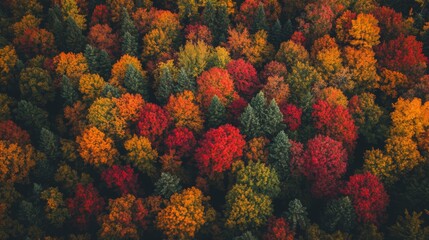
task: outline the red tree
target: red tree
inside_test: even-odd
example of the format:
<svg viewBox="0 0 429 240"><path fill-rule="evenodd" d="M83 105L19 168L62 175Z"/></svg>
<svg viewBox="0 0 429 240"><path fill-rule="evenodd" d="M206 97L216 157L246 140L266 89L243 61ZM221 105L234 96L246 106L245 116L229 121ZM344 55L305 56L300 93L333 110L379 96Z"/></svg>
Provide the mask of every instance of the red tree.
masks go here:
<svg viewBox="0 0 429 240"><path fill-rule="evenodd" d="M264 70L261 73L261 79L265 84L270 76L271 77L277 76L286 78L288 71L287 73L287 68L285 64L276 61L272 61L270 62L264 66Z"/></svg>
<svg viewBox="0 0 429 240"><path fill-rule="evenodd" d="M192 131L191 131L187 128L175 128L167 137L165 141L166 146L171 150L174 150L175 152L178 156L182 156L188 153L192 150L193 150L196 144L196 141Z"/></svg>
<svg viewBox="0 0 429 240"><path fill-rule="evenodd" d="M266 240L293 240L294 238L294 232L290 229L289 225L284 218L277 218L273 217L268 220L268 228L266 233L264 234L263 239Z"/></svg>
<svg viewBox="0 0 429 240"><path fill-rule="evenodd" d="M109 14L110 14L108 9L106 5L102 4L98 4L100 5L95 6L93 13L91 16L91 20L90 25L93 26L97 24L108 24L109 21L107 20L110 18Z"/></svg>
<svg viewBox="0 0 429 240"><path fill-rule="evenodd" d="M105 204L104 199L100 196L98 192L92 184L92 183L85 186L80 184L76 185L75 196L76 197L67 199L67 207L73 219L75 224L82 229L84 229L88 227L90 223L94 221L97 216L102 212Z"/></svg>
<svg viewBox="0 0 429 240"><path fill-rule="evenodd" d="M203 41L208 44L211 45L213 38L212 34L210 30L207 26L199 24L189 24L185 29L185 39L196 43L200 40Z"/></svg>
<svg viewBox="0 0 429 240"><path fill-rule="evenodd" d="M346 107L340 105L334 106L323 100L317 100L313 107L312 116L314 120L314 125L318 132L331 138L341 142L345 145L350 153L354 148L358 136L357 131L358 130L350 113Z"/></svg>
<svg viewBox="0 0 429 240"><path fill-rule="evenodd" d="M17 46L18 51L28 56L28 57L32 57L37 55L41 55L48 56L55 53L55 48L54 35L50 32L44 29L30 28L25 30L23 34L17 38L14 39L14 45Z"/></svg>
<svg viewBox="0 0 429 240"><path fill-rule="evenodd" d="M248 103L247 101L240 97L231 102L227 109L230 116L232 122L234 122L238 121L238 120Z"/></svg>
<svg viewBox="0 0 429 240"><path fill-rule="evenodd" d="M387 206L389 201L389 198L381 182L375 176L370 173L365 173L363 174L358 174L351 176L349 181L343 190L343 193L351 197L354 208L360 222L366 223L370 223L379 224L383 217Z"/></svg>
<svg viewBox="0 0 429 240"><path fill-rule="evenodd" d="M140 111L140 115L138 123L138 128L139 134L143 136L148 137L151 142L153 143L157 142L158 138L162 135L169 125L170 121L170 117L167 112L159 106L151 103L147 103L142 107Z"/></svg>
<svg viewBox="0 0 429 240"><path fill-rule="evenodd" d="M112 33L112 30L109 25L105 24L97 24L93 26L92 26L89 31L88 36L89 43L99 49L105 50L111 56L115 56L115 54L119 52L119 47L117 43L119 42L118 37L116 34Z"/></svg>
<svg viewBox="0 0 429 240"><path fill-rule="evenodd" d="M283 114L284 117L283 122L288 126L291 131L294 131L298 129L301 124L302 109L292 104L286 104L282 106L281 107L280 109Z"/></svg>
<svg viewBox="0 0 429 240"><path fill-rule="evenodd" d="M256 69L248 62L242 59L234 60L228 62L227 69L234 81L234 85L237 91L245 97L249 99L259 90L261 84L258 78Z"/></svg>
<svg viewBox="0 0 429 240"><path fill-rule="evenodd" d="M221 172L230 169L232 162L242 156L242 150L246 143L243 136L240 133L239 129L229 124L227 124L214 129L212 129L205 133L203 139L199 142L199 146L196 150L195 157L199 169L202 173L211 175L217 172Z"/></svg>
<svg viewBox="0 0 429 240"><path fill-rule="evenodd" d="M4 140L19 144L20 145L25 145L30 143L30 137L28 133L17 125L12 121L10 120L6 120L8 121L0 121L0 140Z"/></svg>
<svg viewBox="0 0 429 240"><path fill-rule="evenodd" d="M333 196L337 193L339 181L342 176L346 171L347 162L347 154L341 143L325 136L319 135L307 142L307 146L300 156L293 158L293 165L309 180L313 182L312 188L312 192L315 196L320 197Z"/></svg>
<svg viewBox="0 0 429 240"><path fill-rule="evenodd" d="M138 187L138 174L133 172L135 170L128 165L124 166L113 165L113 166L103 171L101 175L101 179L105 182L109 188L118 188L121 194L126 194L130 193L132 194L136 194Z"/></svg>
<svg viewBox="0 0 429 240"><path fill-rule="evenodd" d="M389 7L383 6L375 9L372 14L373 14L375 18L379 21L378 25L380 28L380 35L381 33L383 39L386 40L390 40L395 38L399 36L400 33L404 31L404 26L403 22L402 13L397 12L393 9Z"/></svg>
<svg viewBox="0 0 429 240"><path fill-rule="evenodd" d="M405 74L413 79L417 79L422 76L425 72L428 60L423 51L423 42L417 41L415 36L405 36L401 34L398 38L389 41L382 44L376 49L376 53L379 61L381 65L391 70L398 71Z"/></svg>

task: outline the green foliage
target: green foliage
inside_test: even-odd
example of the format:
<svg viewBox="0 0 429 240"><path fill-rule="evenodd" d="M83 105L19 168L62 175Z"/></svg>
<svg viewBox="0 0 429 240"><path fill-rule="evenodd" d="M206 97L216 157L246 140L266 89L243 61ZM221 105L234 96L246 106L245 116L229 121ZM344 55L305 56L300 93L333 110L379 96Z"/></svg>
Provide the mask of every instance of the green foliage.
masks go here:
<svg viewBox="0 0 429 240"><path fill-rule="evenodd" d="M292 229L296 229L298 227L302 228L300 229L305 229L309 221L307 216L308 214L306 208L307 207L304 207L299 199L295 199L291 201L290 201L288 206L288 210L286 213L286 217L288 221L291 225Z"/></svg>
<svg viewBox="0 0 429 240"><path fill-rule="evenodd" d="M417 213L415 212L410 213L406 209L404 217L400 216L398 217L396 222L393 226L389 227L389 233L390 239L405 240L423 240L429 238L429 226L422 226L424 222L421 218L422 212Z"/></svg>
<svg viewBox="0 0 429 240"><path fill-rule="evenodd" d="M86 39L83 34L82 31L76 23L71 17L66 18L65 27L65 36L66 50L72 52L76 53L81 52L83 51L86 41Z"/></svg>
<svg viewBox="0 0 429 240"><path fill-rule="evenodd" d="M258 238L254 236L252 232L251 231L247 231L245 232L241 235L237 237L234 238L234 240L258 240Z"/></svg>
<svg viewBox="0 0 429 240"><path fill-rule="evenodd" d="M207 122L206 122L208 127L211 128L216 128L226 123L226 110L222 103L220 102L219 98L215 95L212 99L211 103L208 110Z"/></svg>
<svg viewBox="0 0 429 240"><path fill-rule="evenodd" d="M209 28L212 33L214 40L215 45L217 45L221 42L223 42L226 40L228 27L230 22L229 19L227 6L221 5L223 6L216 6L213 4L213 0L209 0L206 5L203 12L203 23Z"/></svg>
<svg viewBox="0 0 429 240"><path fill-rule="evenodd" d="M160 177L155 184L155 193L160 195L167 199L169 199L171 195L172 195L181 191L182 190L182 186L180 184L180 178L176 176L169 173L162 172Z"/></svg>
<svg viewBox="0 0 429 240"><path fill-rule="evenodd" d="M25 100L22 100L18 102L17 108L14 111L16 121L29 131L37 135L40 133L41 129L48 126L48 113L44 110L40 108Z"/></svg>
<svg viewBox="0 0 429 240"><path fill-rule="evenodd" d="M146 77L142 75L140 71L139 71L131 64L129 64L126 71L124 80L124 84L128 91L132 93L138 93L142 95L144 99L148 100L148 83Z"/></svg>
<svg viewBox="0 0 429 240"><path fill-rule="evenodd" d="M275 47L279 47L280 43L283 42L284 36L284 34L282 30L282 26L280 21L278 18L272 27L269 36L270 41Z"/></svg>
<svg viewBox="0 0 429 240"><path fill-rule="evenodd" d="M86 45L84 53L84 55L88 63L88 66L91 73L96 73L103 77L104 79L108 79L110 76L110 72L112 65L110 58L108 54L105 50L100 50L90 45Z"/></svg>
<svg viewBox="0 0 429 240"><path fill-rule="evenodd" d="M59 154L58 148L59 146L59 141L58 137L54 135L51 131L45 128L42 128L40 135L40 149L44 152L48 159L55 160Z"/></svg>
<svg viewBox="0 0 429 240"><path fill-rule="evenodd" d="M121 13L121 34L122 42L121 47L123 56L125 54L127 54L133 56L137 56L138 40L138 34L137 29L133 21L130 17L128 13L124 7Z"/></svg>
<svg viewBox="0 0 429 240"><path fill-rule="evenodd" d="M328 203L324 211L322 223L325 229L331 232L338 230L344 231L349 233L356 224L356 218L355 211L349 198L350 197L344 197L339 199L333 200Z"/></svg>
<svg viewBox="0 0 429 240"><path fill-rule="evenodd" d="M170 95L172 94L174 82L172 74L169 67L163 67L160 72L159 80L155 95L156 95L157 99L161 104L165 104L168 100Z"/></svg>
<svg viewBox="0 0 429 240"><path fill-rule="evenodd" d="M277 172L280 180L284 181L289 178L290 172L290 150L291 144L288 137L282 129L276 136L269 145L268 150L269 148L268 162Z"/></svg>
<svg viewBox="0 0 429 240"><path fill-rule="evenodd" d="M252 31L255 33L259 31L259 30L263 30L268 31L268 26L265 14L264 6L263 3L260 3L258 7L254 21L253 20Z"/></svg>
<svg viewBox="0 0 429 240"><path fill-rule="evenodd" d="M184 68L180 68L177 78L177 83L173 85L173 90L175 93L179 93L185 91L185 90L189 90L195 93L196 89L196 84L195 79L189 76Z"/></svg>
<svg viewBox="0 0 429 240"><path fill-rule="evenodd" d="M78 100L79 96L78 92L73 85L70 79L65 75L62 76L61 92L61 96L64 100L64 104L67 105L71 105Z"/></svg>
<svg viewBox="0 0 429 240"><path fill-rule="evenodd" d="M276 171L267 166L263 163L250 161L248 165L238 170L237 175L237 179L236 183L245 185L251 188L254 192L266 195L271 198L275 198L280 192L280 182L277 176Z"/></svg>

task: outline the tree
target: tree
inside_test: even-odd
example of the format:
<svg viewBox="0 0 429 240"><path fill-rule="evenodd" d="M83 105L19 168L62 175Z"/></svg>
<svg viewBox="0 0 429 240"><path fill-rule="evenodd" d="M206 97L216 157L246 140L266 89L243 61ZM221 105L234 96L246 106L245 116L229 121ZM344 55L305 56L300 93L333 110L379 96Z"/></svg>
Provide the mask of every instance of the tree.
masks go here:
<svg viewBox="0 0 429 240"><path fill-rule="evenodd" d="M406 208L404 217L399 216L395 224L389 227L389 236L393 239L417 239L421 240L425 239L429 237L429 227L421 225L425 222L421 219L422 212L418 213L413 211L411 215Z"/></svg>
<svg viewBox="0 0 429 240"><path fill-rule="evenodd" d="M122 43L121 47L122 51L122 54L127 54L133 56L137 56L137 52L138 42L137 44L138 33L137 29L127 10L123 8L121 14L121 37Z"/></svg>
<svg viewBox="0 0 429 240"><path fill-rule="evenodd" d="M203 139L199 143L199 147L195 151L195 158L199 169L201 173L211 175L222 172L229 169L234 160L239 159L242 155L243 148L245 145L245 140L238 129L229 124L225 124L215 129L211 129L204 134Z"/></svg>
<svg viewBox="0 0 429 240"><path fill-rule="evenodd" d="M295 199L291 201L290 201L288 205L288 209L286 213L286 217L288 221L292 226L292 229L295 230L298 226L302 229L305 229L309 221L307 216L308 214L306 208L307 207L304 207L299 199Z"/></svg>
<svg viewBox="0 0 429 240"><path fill-rule="evenodd" d="M259 227L266 223L266 222L273 212L271 199L267 196L259 193L254 192L251 187L241 184L237 184L226 194L226 227L230 229L237 229L241 231L258 228Z"/></svg>
<svg viewBox="0 0 429 240"><path fill-rule="evenodd" d="M256 69L248 62L247 62L242 59L233 60L228 63L227 68L228 72L234 81L234 85L236 90L246 98L249 99L257 92L260 87L261 83L260 83L258 78Z"/></svg>
<svg viewBox="0 0 429 240"><path fill-rule="evenodd" d="M386 184L390 184L396 181L398 177L396 171L396 167L391 157L385 154L381 150L377 149L373 149L371 150L367 150L364 155L364 170L369 172L376 176L381 181Z"/></svg>
<svg viewBox="0 0 429 240"><path fill-rule="evenodd" d="M181 239L194 238L195 234L202 226L206 222L204 202L205 198L200 190L194 187L184 189L181 193L176 193L171 196L169 203L166 208L162 209L158 214L156 218L156 226L166 235L168 239Z"/></svg>
<svg viewBox="0 0 429 240"><path fill-rule="evenodd" d="M252 190L256 193L262 194L267 196L273 198L277 197L280 192L280 182L278 177L276 171L267 166L259 161L255 162L249 161L247 165L239 169L236 173L236 184L241 184L253 189Z"/></svg>
<svg viewBox="0 0 429 240"><path fill-rule="evenodd" d="M134 135L131 139L125 140L124 147L127 153L128 162L139 169L141 171L151 176L155 173L155 167L154 165L155 161L158 157L158 152L152 148L152 145L148 138Z"/></svg>
<svg viewBox="0 0 429 240"><path fill-rule="evenodd" d="M286 135L284 131L280 131L271 142L268 147L269 153L268 158L268 162L276 171L280 180L283 181L289 178L290 172L290 156L289 158L291 144L290 144L288 136Z"/></svg>
<svg viewBox="0 0 429 240"><path fill-rule="evenodd" d="M19 87L21 94L21 96L25 99L33 102L40 106L45 106L47 103L52 101L54 97L54 91L51 77L48 71L44 69L37 67L27 67L21 71L19 79Z"/></svg>
<svg viewBox="0 0 429 240"><path fill-rule="evenodd" d="M217 45L221 42L225 41L226 39L229 22L228 9L226 6L217 6L213 3L216 1L208 1L203 11L203 23L209 28L211 32L214 37L214 44Z"/></svg>
<svg viewBox="0 0 429 240"><path fill-rule="evenodd" d="M278 18L275 23L272 27L270 33L270 42L277 48L279 47L281 42L283 42L284 38L284 34L282 30L282 26L280 21Z"/></svg>
<svg viewBox="0 0 429 240"><path fill-rule="evenodd" d="M149 32L143 37L143 44L142 59L146 60L147 61L152 60L156 60L158 56L168 53L171 49L173 43L171 38L169 38L167 34L161 29L154 29Z"/></svg>
<svg viewBox="0 0 429 240"><path fill-rule="evenodd" d="M78 145L78 151L80 155L83 159L85 163L92 165L96 167L103 165L111 166L113 163L118 153L118 152L114 146L113 140L108 137L102 132L95 127L90 127L85 129L81 136L77 137L76 141Z"/></svg>
<svg viewBox="0 0 429 240"><path fill-rule="evenodd" d="M196 83L194 78L189 77L185 69L184 68L180 68L177 78L177 83L173 86L173 90L175 93L179 93L184 91L187 90L191 91L195 93L196 89Z"/></svg>
<svg viewBox="0 0 429 240"><path fill-rule="evenodd" d="M172 130L166 138L165 143L165 144L171 152L172 151L179 156L182 156L191 153L191 150L193 150L196 144L196 140L194 136L193 132L186 128L180 127L182 128L176 128Z"/></svg>
<svg viewBox="0 0 429 240"><path fill-rule="evenodd" d="M284 104L286 105L282 105L280 109L284 117L283 119L283 123L285 123L291 131L295 131L296 130L300 127L303 110L292 104Z"/></svg>
<svg viewBox="0 0 429 240"><path fill-rule="evenodd" d="M118 112L119 116L128 122L134 122L138 120L140 112L141 106L142 106L146 103L145 102L141 95L137 94L132 94L126 93L117 98L113 98L114 103L115 102Z"/></svg>
<svg viewBox="0 0 429 240"><path fill-rule="evenodd" d="M56 160L56 159L59 155L59 140L57 136L49 130L44 128L42 128L40 135L40 148L45 155L46 155L48 159L52 160Z"/></svg>
<svg viewBox="0 0 429 240"><path fill-rule="evenodd" d="M11 74L12 74L12 71L17 63L18 59L18 57L14 47L12 45L8 45L1 48L0 49L0 81L1 85L5 85L7 84Z"/></svg>
<svg viewBox="0 0 429 240"><path fill-rule="evenodd" d="M209 45L211 45L213 40L213 38L212 34L210 30L207 26L199 24L191 24L193 25L188 25L185 30L185 36L186 40L191 42L196 43L199 41L202 41Z"/></svg>
<svg viewBox="0 0 429 240"><path fill-rule="evenodd" d="M121 194L124 195L129 193L132 194L136 194L138 187L138 174L133 172L135 170L128 165L124 166L113 165L109 168L103 171L101 175L101 178L107 185L110 188L118 189Z"/></svg>
<svg viewBox="0 0 429 240"><path fill-rule="evenodd" d="M259 5L262 5L264 8L266 17L268 22L274 22L280 15L281 9L280 5L278 1L266 0L259 1L255 0L245 0L240 6L239 12L236 16L235 20L238 22L243 22L247 27L251 27L257 17L259 10Z"/></svg>
<svg viewBox="0 0 429 240"><path fill-rule="evenodd" d="M14 109L14 114L16 122L20 124L28 131L32 133L39 134L41 129L44 127L48 128L48 113L44 110L34 105L30 102L23 100L19 101L15 110Z"/></svg>
<svg viewBox="0 0 429 240"><path fill-rule="evenodd" d="M282 42L278 51L275 56L275 60L286 65L288 68L292 67L297 63L299 62L304 63L308 61L309 59L309 54L307 50L301 45L290 40L286 42Z"/></svg>
<svg viewBox="0 0 429 240"><path fill-rule="evenodd" d="M210 128L216 128L226 123L226 110L224 106L222 104L217 96L215 95L212 99L211 103L208 109L207 126Z"/></svg>
<svg viewBox="0 0 429 240"><path fill-rule="evenodd" d="M127 89L129 91L132 93L138 93L142 95L144 99L148 99L149 92L148 94L149 85L148 81L145 75L140 71L132 64L129 64L126 71L124 79L124 85Z"/></svg>
<svg viewBox="0 0 429 240"><path fill-rule="evenodd" d="M146 218L148 214L148 211L144 205L143 200L144 199L138 198L131 194L126 194L121 197L114 199L109 199L108 208L108 212L106 215L102 215L99 219L101 227L99 233L100 238L121 239L119 238L134 239L139 239L140 232L147 226L147 222Z"/></svg>
<svg viewBox="0 0 429 240"><path fill-rule="evenodd" d="M86 41L81 29L79 27L74 20L70 17L68 17L65 22L65 32L66 30L65 37L66 49L71 52L77 53L83 51Z"/></svg>
<svg viewBox="0 0 429 240"><path fill-rule="evenodd" d="M92 101L96 100L97 98L101 97L102 90L103 90L106 84L104 80L100 75L96 74L86 74L82 75L79 81L79 90L83 96L83 100Z"/></svg>
<svg viewBox="0 0 429 240"><path fill-rule="evenodd" d="M320 135L318 135L307 142L307 147L306 149L299 158L294 159L293 164L298 170L302 174L307 177L307 179L313 182L312 188L311 189L313 194L317 197L326 197L335 196L338 192L339 180L346 171L347 163L347 154L341 143L330 138Z"/></svg>
<svg viewBox="0 0 429 240"><path fill-rule="evenodd" d="M64 100L64 104L67 105L71 105L78 100L79 96L78 92L73 85L70 79L65 75L62 76L61 87L61 96Z"/></svg>
<svg viewBox="0 0 429 240"><path fill-rule="evenodd" d="M108 9L110 10L111 18L114 23L116 23L120 22L121 18L121 15L122 11L126 10L128 13L132 12L132 11L134 7L134 1L130 2L131 1L121 0L108 0L106 1Z"/></svg>
<svg viewBox="0 0 429 240"><path fill-rule="evenodd" d="M124 54L113 66L111 72L111 77L109 81L109 83L113 85L113 86L120 87L124 86L124 83L126 78L127 72L130 67L130 65L132 65L138 73L133 73L132 75L139 77L140 74L144 80L142 81L145 82L146 77L146 73L143 69L140 61L135 57L128 55ZM131 70L129 71L133 71L135 70Z"/></svg>
<svg viewBox="0 0 429 240"><path fill-rule="evenodd" d="M141 107L140 114L138 125L138 130L140 135L148 138L151 142L155 143L160 140L159 137L161 137L169 125L170 123L170 116L168 112L157 105L152 103L148 103Z"/></svg>
<svg viewBox="0 0 429 240"><path fill-rule="evenodd" d="M85 30L86 26L86 19L84 15L79 13L83 11L79 7L76 0L62 0L60 5L61 7L61 11L63 18L63 20L70 18L75 22L80 29Z"/></svg>
<svg viewBox="0 0 429 240"><path fill-rule="evenodd" d="M30 136L27 131L26 131L19 127L16 123L11 120L3 120L5 121L0 121L0 140L2 140L7 141L11 143L15 143L21 146L23 146L30 143Z"/></svg>
<svg viewBox="0 0 429 240"><path fill-rule="evenodd" d="M210 105L212 98L216 95L219 99L221 103L225 106L229 105L229 103L238 97L238 96L234 89L234 85L233 80L229 74L226 70L215 67L204 72L197 78L197 82L198 92L197 99L200 103L203 109L207 109Z"/></svg>
<svg viewBox="0 0 429 240"><path fill-rule="evenodd" d="M80 79L83 74L88 73L88 63L86 57L81 53L66 53L62 52L53 58L53 63L55 66L55 71L58 77L62 77L64 74L68 78L73 86L77 88Z"/></svg>
<svg viewBox="0 0 429 240"><path fill-rule="evenodd" d="M336 230L344 231L349 233L353 228L355 226L356 216L352 203L349 197L344 197L329 201L325 208L323 215L323 224L324 228L330 232L334 232Z"/></svg>
<svg viewBox="0 0 429 240"><path fill-rule="evenodd" d="M322 80L320 75L315 68L307 63L303 63L298 61L292 68L291 72L286 79L286 81L289 85L289 91L294 94L291 94L291 103L292 103L300 107L307 107L307 99L311 98L311 89L316 83L320 83Z"/></svg>
<svg viewBox="0 0 429 240"><path fill-rule="evenodd" d="M0 149L2 153L0 157L0 181L4 183L12 183L22 181L28 175L30 171L36 164L35 151L31 145L26 145L22 147L15 143L9 143L8 141L0 140Z"/></svg>
<svg viewBox="0 0 429 240"><path fill-rule="evenodd" d="M351 29L349 30L350 38L351 36L350 44L354 46L361 47L365 48L366 46L370 48L379 44L380 33L380 29L378 26L378 20L374 16L370 14L361 13L357 15L356 19L351 21L352 23Z"/></svg>
<svg viewBox="0 0 429 240"><path fill-rule="evenodd" d="M188 41L183 48L180 49L178 56L179 67L185 69L189 76L193 77L197 77L206 69L207 63L211 50L210 46L206 44L206 43L202 41L198 41L197 43L193 43Z"/></svg>
<svg viewBox="0 0 429 240"><path fill-rule="evenodd" d="M58 190L58 188L51 187L41 192L40 196L41 198L42 199L46 201L45 212L46 216L50 223L54 225L56 227L61 227L66 219L69 217L69 213L63 198L63 194Z"/></svg>
<svg viewBox="0 0 429 240"><path fill-rule="evenodd" d="M96 47L97 49L104 50L112 57L116 55L119 51L118 41L119 43L118 35L112 32L112 30L108 24L96 24L90 28L88 35L88 43L92 46Z"/></svg>
<svg viewBox="0 0 429 240"><path fill-rule="evenodd" d="M336 16L336 13L334 7L334 3L330 4L329 2L316 2L312 3L308 3L303 10L305 11L302 18L298 18L299 28L304 34L306 38L310 39L310 41L318 38L324 35L324 34L328 34L332 27L332 23Z"/></svg>
<svg viewBox="0 0 429 240"><path fill-rule="evenodd" d="M86 45L84 53L84 55L88 63L88 69L89 69L91 73L96 73L103 77L105 79L109 79L110 76L111 62L110 58L107 52L103 50L100 50L95 48L90 45Z"/></svg>
<svg viewBox="0 0 429 240"><path fill-rule="evenodd" d="M380 33L382 39L387 40L395 39L397 37L406 30L404 25L405 25L403 21L403 17L401 12L397 12L392 8L385 6L380 6L375 9L372 14L373 14L375 18L379 21Z"/></svg>
<svg viewBox="0 0 429 240"><path fill-rule="evenodd" d="M257 137L249 140L246 144L244 151L244 159L248 161L248 162L252 161L255 162L259 161L265 163L267 163L268 153L268 145L270 141L265 137Z"/></svg>
<svg viewBox="0 0 429 240"><path fill-rule="evenodd" d="M28 58L30 58L40 54L40 55L44 55L49 56L56 52L54 36L53 34L45 29L35 28L27 28L23 34L17 37L13 41L14 45L19 53L23 54Z"/></svg>
<svg viewBox="0 0 429 240"><path fill-rule="evenodd" d="M106 97L100 97L95 100L88 109L88 113L86 117L89 123L110 136L124 137L127 124L126 126L126 120L120 116L118 107L117 107L115 102L112 98ZM104 87L103 92L107 89Z"/></svg>
<svg viewBox="0 0 429 240"><path fill-rule="evenodd" d="M268 31L268 27L266 19L264 7L263 3L259 3L258 10L257 8L255 19L254 17L253 23L251 28L253 32L258 32L256 31L263 30Z"/></svg>
<svg viewBox="0 0 429 240"><path fill-rule="evenodd" d="M392 159L392 164L393 176L403 174L410 171L414 168L419 164L424 162L424 158L423 158L418 150L417 143L408 137L392 136L387 139L385 147L386 155Z"/></svg>
<svg viewBox="0 0 429 240"><path fill-rule="evenodd" d="M392 126L390 130L390 135L393 136L410 137L408 138L416 137L424 132L429 125L429 121L424 117L428 111L429 102L422 105L422 100L417 98L411 99L407 99L399 98L395 104L393 104L394 110L390 115L392 122Z"/></svg>
<svg viewBox="0 0 429 240"><path fill-rule="evenodd" d="M162 172L160 177L155 184L155 193L156 193L168 199L174 194L179 192L182 190L182 186L180 184L180 180L181 179L176 176L169 173Z"/></svg>
<svg viewBox="0 0 429 240"><path fill-rule="evenodd" d="M350 197L357 216L358 221L364 223L369 223L378 224L382 221L384 213L389 202L389 198L383 186L375 176L370 173L365 173L363 174L356 174L350 177L350 178L343 190L344 194Z"/></svg>
<svg viewBox="0 0 429 240"><path fill-rule="evenodd" d="M155 95L157 99L161 104L165 104L168 100L170 96L173 92L174 82L174 77L176 70L174 66L172 61L168 61L165 63L161 63L159 64L157 70L156 68L157 74L155 75L156 85L156 90Z"/></svg>
<svg viewBox="0 0 429 240"><path fill-rule="evenodd" d="M291 230L289 225L287 221L283 218L280 218L272 217L268 220L268 224L267 231L262 238L265 240L293 240L294 238L295 233Z"/></svg>

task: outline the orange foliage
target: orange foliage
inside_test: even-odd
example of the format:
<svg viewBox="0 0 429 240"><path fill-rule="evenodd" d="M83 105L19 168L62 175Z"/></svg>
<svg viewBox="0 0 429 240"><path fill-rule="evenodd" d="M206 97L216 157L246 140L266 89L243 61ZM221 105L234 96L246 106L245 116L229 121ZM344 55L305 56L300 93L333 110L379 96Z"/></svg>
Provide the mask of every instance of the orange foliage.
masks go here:
<svg viewBox="0 0 429 240"><path fill-rule="evenodd" d="M141 107L146 103L140 94L131 94L127 93L120 96L122 97L119 98L112 98L115 103L119 113L119 116L127 121L137 121L139 116Z"/></svg>
<svg viewBox="0 0 429 240"><path fill-rule="evenodd" d="M392 71L388 69L384 68L381 71L381 76L380 89L387 95L393 97L391 98L395 98L406 89L406 86L409 86L409 82L407 76L397 71Z"/></svg>
<svg viewBox="0 0 429 240"><path fill-rule="evenodd" d="M380 33L380 29L378 26L378 21L373 15L361 13L362 14L358 14L356 19L352 21L352 26L349 32L351 38L350 43L351 45L361 47L368 47L370 48L379 44Z"/></svg>
<svg viewBox="0 0 429 240"><path fill-rule="evenodd" d="M172 117L176 127L185 127L191 130L196 132L200 132L203 128L203 115L199 107L196 103L194 94L190 91L187 90L182 93L180 93L175 96L171 95L165 108L167 112L169 112L170 116Z"/></svg>
<svg viewBox="0 0 429 240"><path fill-rule="evenodd" d="M124 54L112 67L111 74L111 78L109 82L111 84L118 87L123 86L124 82L125 75L128 67L128 65L133 65L137 71L138 70L140 72L143 77L146 73L143 71L141 63L136 57L131 56L127 54Z"/></svg>
<svg viewBox="0 0 429 240"><path fill-rule="evenodd" d="M258 137L252 139L247 142L245 147L244 150L244 156L248 161L252 161L256 162L260 161L263 162L267 162L268 156L268 150L267 146L269 142L268 138L262 137Z"/></svg>
<svg viewBox="0 0 429 240"><path fill-rule="evenodd" d="M118 44L119 42L118 35L113 33L112 30L108 24L96 24L90 28L88 35L89 44L99 49L105 50L110 56L114 56L119 52L119 48Z"/></svg>
<svg viewBox="0 0 429 240"><path fill-rule="evenodd" d="M41 19L37 18L33 15L31 14L27 14L18 22L14 23L12 26L13 31L15 36L17 37L23 34L26 29L33 28L38 28L41 22Z"/></svg>
<svg viewBox="0 0 429 240"><path fill-rule="evenodd" d="M111 13L111 17L112 21L116 23L120 21L121 17L122 9L124 8L129 12L127 13L131 14L134 7L134 1L122 0L107 0L106 2L109 9Z"/></svg>
<svg viewBox="0 0 429 240"><path fill-rule="evenodd" d="M88 65L86 59L82 53L66 53L62 52L53 58L53 63L55 66L55 70L59 78L60 76L66 75L76 87L80 78L83 74L88 73Z"/></svg>
<svg viewBox="0 0 429 240"><path fill-rule="evenodd" d="M92 101L101 96L103 89L104 88L106 84L103 78L97 74L86 74L82 75L79 81L79 90L83 95L83 100L85 100Z"/></svg>
<svg viewBox="0 0 429 240"><path fill-rule="evenodd" d="M86 127L87 123L86 121L87 107L85 104L80 101L76 101L72 106L66 106L64 109L64 116L67 121L66 120L66 125L71 126L71 131L73 135L77 135L81 133Z"/></svg>
<svg viewBox="0 0 429 240"><path fill-rule="evenodd" d="M78 150L80 155L86 163L98 167L102 165L106 165L111 166L118 153L114 146L113 140L108 137L102 132L95 127L88 127L82 134L75 139L78 144Z"/></svg>
<svg viewBox="0 0 429 240"><path fill-rule="evenodd" d="M31 145L27 145L22 147L15 143L10 143L6 141L1 140L0 143L0 182L7 183L12 183L20 181L24 179L28 174L31 169L36 165L35 156L35 151Z"/></svg>
<svg viewBox="0 0 429 240"><path fill-rule="evenodd" d="M290 92L289 85L285 81L283 76L269 76L266 84L262 90L264 93L268 101L275 99L275 100L278 105L282 105L286 103L288 98L289 98Z"/></svg>

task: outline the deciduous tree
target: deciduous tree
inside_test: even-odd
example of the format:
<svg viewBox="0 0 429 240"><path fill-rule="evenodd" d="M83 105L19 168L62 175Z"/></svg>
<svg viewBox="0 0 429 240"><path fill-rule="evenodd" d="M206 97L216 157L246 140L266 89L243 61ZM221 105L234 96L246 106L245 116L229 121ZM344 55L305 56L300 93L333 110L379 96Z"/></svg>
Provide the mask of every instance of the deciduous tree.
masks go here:
<svg viewBox="0 0 429 240"><path fill-rule="evenodd" d="M92 165L96 167L103 165L111 166L113 163L118 153L118 152L114 146L113 140L108 137L102 132L95 127L88 127L82 134L82 135L77 137L76 141L78 144L78 150L80 155L86 163Z"/></svg>

